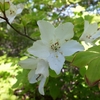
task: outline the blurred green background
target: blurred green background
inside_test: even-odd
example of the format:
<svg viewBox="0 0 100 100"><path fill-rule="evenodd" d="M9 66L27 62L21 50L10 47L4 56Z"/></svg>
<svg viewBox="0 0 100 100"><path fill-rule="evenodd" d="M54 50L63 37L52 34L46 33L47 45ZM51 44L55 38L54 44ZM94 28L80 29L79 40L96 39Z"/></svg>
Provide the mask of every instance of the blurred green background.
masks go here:
<svg viewBox="0 0 100 100"><path fill-rule="evenodd" d="M40 35L37 23L38 20L46 20L51 22L56 26L60 24L60 23L71 22L74 24L74 29L75 35L73 38L77 40L81 35L83 31L84 27L84 20L88 20L90 23L94 22L98 22L98 27L100 27L100 0L19 0L13 0L14 5L21 3L25 4L24 5L24 9L22 13L16 17L13 23L12 24L15 28L24 34L26 34L35 40L33 41L27 38L16 33L12 28L8 29L7 30L7 26L6 22L0 23L0 100L100 100L100 92L99 87L100 89L100 84L96 85L97 86L91 87L87 86L86 81L85 83L84 77L80 76L79 69L75 67L71 67L68 63L69 62L65 62L64 68L66 69L66 73L62 73L62 75L56 78L50 77L48 82L45 87L45 94L46 95L42 96L38 93L38 84L30 84L27 79L27 75L29 71L30 70L25 70L18 66L18 62L26 58L27 48L31 46L33 42L39 39L40 39Z"/></svg>

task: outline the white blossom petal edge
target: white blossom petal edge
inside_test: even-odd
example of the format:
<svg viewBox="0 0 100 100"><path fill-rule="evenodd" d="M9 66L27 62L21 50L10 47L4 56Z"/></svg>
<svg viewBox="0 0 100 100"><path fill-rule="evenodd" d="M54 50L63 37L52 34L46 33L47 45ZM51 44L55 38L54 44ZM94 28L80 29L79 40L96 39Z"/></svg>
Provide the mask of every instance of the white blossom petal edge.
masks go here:
<svg viewBox="0 0 100 100"><path fill-rule="evenodd" d="M91 43L95 40L100 37L100 30L96 30L98 29L97 23L88 24L90 23L87 21L85 21L84 24L84 30L80 38L81 41L85 41L86 44Z"/></svg>
<svg viewBox="0 0 100 100"><path fill-rule="evenodd" d="M8 19L10 23L12 23L16 16L22 12L24 8L24 5L21 4L15 5L9 0L5 0L9 2L10 6L10 8L9 9L5 11L6 16ZM0 16L3 17L4 17L3 13L1 12L0 11ZM4 22L5 20L0 18L0 22Z"/></svg>
<svg viewBox="0 0 100 100"><path fill-rule="evenodd" d="M69 22L62 24L61 24L57 27L55 28L52 24L48 22L43 20L39 20L37 23L39 27L41 34L41 40L39 40L33 43L33 46L28 49L28 52L33 55L42 59L45 59L49 64L50 68L56 72L58 74L59 74L63 66L65 60L64 56L69 56L75 53L75 52L84 50L83 46L76 41L74 40L70 40L74 35L73 28L73 24Z"/></svg>
<svg viewBox="0 0 100 100"><path fill-rule="evenodd" d="M19 62L19 65L23 68L27 69L31 69L31 70L28 75L28 79L30 83L35 83L39 81L40 81L38 89L40 94L44 95L44 87L46 79L49 75L49 68L48 70L49 66L48 63L44 60L43 59L29 58L25 60Z"/></svg>

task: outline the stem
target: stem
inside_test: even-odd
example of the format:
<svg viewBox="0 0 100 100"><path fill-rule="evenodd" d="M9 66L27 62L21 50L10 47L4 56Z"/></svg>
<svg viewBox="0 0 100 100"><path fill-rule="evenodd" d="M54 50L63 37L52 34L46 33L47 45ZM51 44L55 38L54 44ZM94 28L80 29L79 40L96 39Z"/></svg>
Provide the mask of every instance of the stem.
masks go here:
<svg viewBox="0 0 100 100"><path fill-rule="evenodd" d="M31 40L34 41L36 41L34 39L25 34L24 34L19 31L14 27L10 24L8 20L6 20L7 24L19 34L22 36L26 37Z"/></svg>
<svg viewBox="0 0 100 100"><path fill-rule="evenodd" d="M22 36L26 37L31 40L34 41L35 41L35 40L27 35L22 33L19 31L9 23L8 19L6 19L7 24L19 34Z"/></svg>
<svg viewBox="0 0 100 100"><path fill-rule="evenodd" d="M5 18L1 16L0 17L0 18L5 20Z"/></svg>
<svg viewBox="0 0 100 100"><path fill-rule="evenodd" d="M31 40L33 41L37 41L36 40L28 36L26 33L24 34L19 31L13 26L12 26L8 20L8 18L6 16L5 12L3 12L4 16L5 17L0 16L0 18L5 20L10 27L15 31L22 36L26 37Z"/></svg>
<svg viewBox="0 0 100 100"><path fill-rule="evenodd" d="M24 25L24 30L25 36L27 34L26 27Z"/></svg>

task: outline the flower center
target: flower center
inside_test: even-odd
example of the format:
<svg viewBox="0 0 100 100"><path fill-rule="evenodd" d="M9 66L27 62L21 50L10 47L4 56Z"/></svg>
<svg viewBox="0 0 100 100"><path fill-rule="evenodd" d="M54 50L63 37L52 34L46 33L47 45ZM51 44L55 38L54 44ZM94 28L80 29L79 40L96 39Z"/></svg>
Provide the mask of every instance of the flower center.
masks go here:
<svg viewBox="0 0 100 100"><path fill-rule="evenodd" d="M57 51L60 47L59 42L57 42L53 44L52 43L51 48L52 50Z"/></svg>
<svg viewBox="0 0 100 100"><path fill-rule="evenodd" d="M10 10L10 15L13 15L11 14L16 13L12 10Z"/></svg>
<svg viewBox="0 0 100 100"><path fill-rule="evenodd" d="M90 39L92 36L91 35L87 35L86 38Z"/></svg>

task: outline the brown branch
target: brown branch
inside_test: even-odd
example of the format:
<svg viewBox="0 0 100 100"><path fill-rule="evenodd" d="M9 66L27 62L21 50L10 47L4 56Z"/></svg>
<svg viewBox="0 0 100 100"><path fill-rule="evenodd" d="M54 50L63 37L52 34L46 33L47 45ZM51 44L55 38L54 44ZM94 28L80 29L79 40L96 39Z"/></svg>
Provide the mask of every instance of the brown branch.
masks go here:
<svg viewBox="0 0 100 100"><path fill-rule="evenodd" d="M15 31L22 36L26 37L31 40L33 41L37 41L36 40L28 36L26 33L24 34L19 31L13 26L11 24L6 16L5 12L3 12L4 16L5 17L0 16L0 18L5 20L10 27Z"/></svg>
<svg viewBox="0 0 100 100"><path fill-rule="evenodd" d="M1 16L0 17L0 18L5 20L5 18Z"/></svg>
<svg viewBox="0 0 100 100"><path fill-rule="evenodd" d="M24 25L24 30L25 36L27 34L26 27Z"/></svg>
<svg viewBox="0 0 100 100"><path fill-rule="evenodd" d="M32 38L27 35L22 33L19 31L14 27L10 24L8 20L6 20L7 24L19 34L22 36L26 37L33 41L37 41L36 40Z"/></svg>

